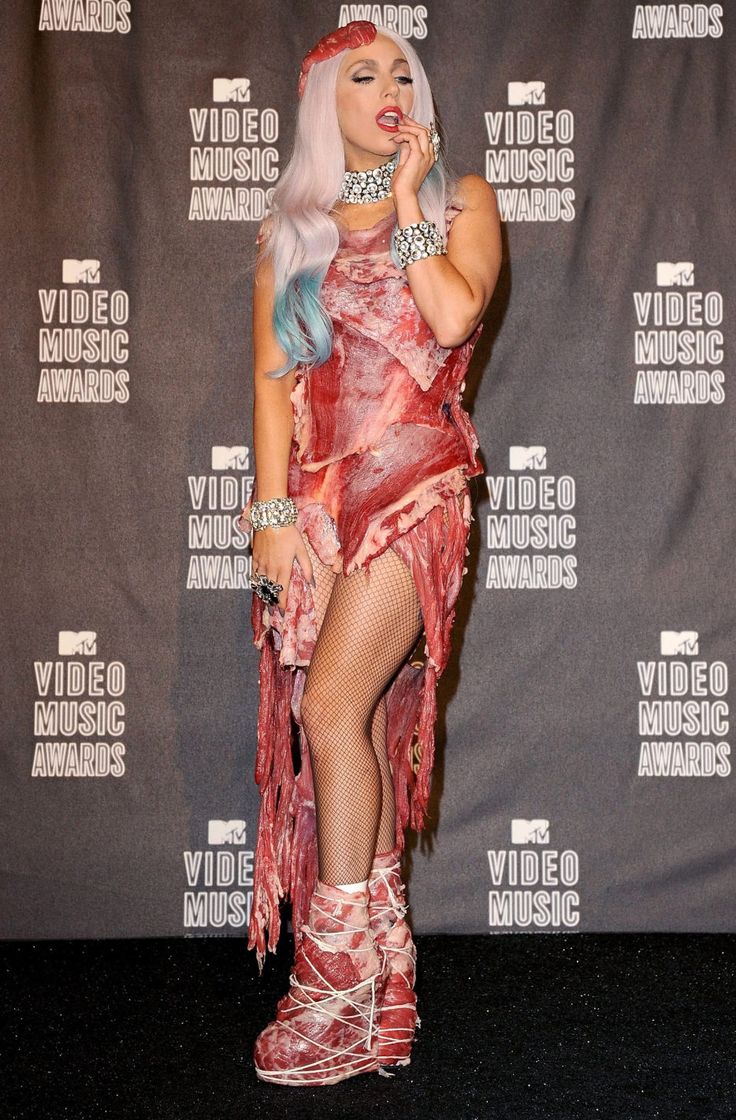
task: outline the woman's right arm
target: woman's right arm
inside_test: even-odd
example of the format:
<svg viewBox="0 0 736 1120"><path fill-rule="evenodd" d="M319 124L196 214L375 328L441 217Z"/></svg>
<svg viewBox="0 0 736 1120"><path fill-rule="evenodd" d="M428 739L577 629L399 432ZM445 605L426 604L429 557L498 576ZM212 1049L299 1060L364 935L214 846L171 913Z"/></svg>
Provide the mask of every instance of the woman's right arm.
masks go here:
<svg viewBox="0 0 736 1120"><path fill-rule="evenodd" d="M268 379L265 372L281 367L288 359L277 340L273 330L274 280L271 256L264 254L261 245L256 266L252 305L253 310L252 327L254 358L254 399L253 422L255 465L255 499L259 501L288 496L288 466L294 427L293 411L290 396L295 384L295 371L291 370L279 379ZM279 605L284 611L294 558L298 562L306 579L311 581L313 576L311 563L299 529L293 525L269 527L253 532L252 569L283 585L283 591L279 593Z"/></svg>

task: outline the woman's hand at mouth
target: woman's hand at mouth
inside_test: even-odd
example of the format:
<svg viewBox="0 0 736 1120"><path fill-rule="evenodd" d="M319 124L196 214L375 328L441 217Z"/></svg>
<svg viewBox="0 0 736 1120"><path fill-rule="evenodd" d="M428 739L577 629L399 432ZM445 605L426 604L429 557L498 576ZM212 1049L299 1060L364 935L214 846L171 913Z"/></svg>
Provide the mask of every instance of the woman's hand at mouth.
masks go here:
<svg viewBox="0 0 736 1120"><path fill-rule="evenodd" d="M391 137L397 145L402 145L398 163L391 179L391 192L395 201L416 196L426 176L435 162L434 148L429 137L429 129L409 116L405 114L398 126L398 131Z"/></svg>

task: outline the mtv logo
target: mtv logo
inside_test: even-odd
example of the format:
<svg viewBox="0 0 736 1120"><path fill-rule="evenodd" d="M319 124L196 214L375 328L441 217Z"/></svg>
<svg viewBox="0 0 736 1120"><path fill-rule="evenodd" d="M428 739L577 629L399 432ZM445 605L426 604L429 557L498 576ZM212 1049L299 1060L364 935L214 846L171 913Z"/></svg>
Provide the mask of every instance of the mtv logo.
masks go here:
<svg viewBox="0 0 736 1120"><path fill-rule="evenodd" d="M211 819L208 823L208 845L215 845L229 844L234 845L246 844L246 820L225 820Z"/></svg>
<svg viewBox="0 0 736 1120"><path fill-rule="evenodd" d="M250 102L250 80L246 78L213 78L212 96L213 102Z"/></svg>
<svg viewBox="0 0 736 1120"><path fill-rule="evenodd" d="M63 630L58 632L58 652L60 656L66 656L95 655L97 651L96 642L96 632L90 631L71 631Z"/></svg>
<svg viewBox="0 0 736 1120"><path fill-rule="evenodd" d="M72 258L63 258L62 263L62 284L98 284L100 280L100 261L96 259L86 259L80 260Z"/></svg>
<svg viewBox="0 0 736 1120"><path fill-rule="evenodd" d="M694 282L694 263L687 261L674 262L662 261L656 264L656 282L658 286L692 286Z"/></svg>
<svg viewBox="0 0 736 1120"><path fill-rule="evenodd" d="M533 105L541 105L546 103L545 81L534 81L524 82L516 81L508 83L507 90L508 104L512 106L532 104Z"/></svg>
<svg viewBox="0 0 736 1120"><path fill-rule="evenodd" d="M248 453L245 445L226 446L214 445L211 450L211 470L246 470L248 462Z"/></svg>
<svg viewBox="0 0 736 1120"><path fill-rule="evenodd" d="M537 469L546 469L546 446L534 446L512 445L509 449L509 469L514 470Z"/></svg>
<svg viewBox="0 0 736 1120"><path fill-rule="evenodd" d="M543 819L528 820L521 818L514 818L511 823L511 842L515 844L524 844L531 843L544 844L549 843L550 838L549 831L549 820Z"/></svg>
<svg viewBox="0 0 736 1120"><path fill-rule="evenodd" d="M662 656L685 655L693 655L698 654L698 631L660 631L660 652Z"/></svg>

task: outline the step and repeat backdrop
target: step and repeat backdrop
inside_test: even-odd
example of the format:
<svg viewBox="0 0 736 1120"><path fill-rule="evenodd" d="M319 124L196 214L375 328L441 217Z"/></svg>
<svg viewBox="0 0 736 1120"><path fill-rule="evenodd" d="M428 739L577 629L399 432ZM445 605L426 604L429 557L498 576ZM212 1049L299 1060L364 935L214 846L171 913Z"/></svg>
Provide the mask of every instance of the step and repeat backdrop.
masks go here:
<svg viewBox="0 0 736 1120"><path fill-rule="evenodd" d="M732 719L735 580L733 94L735 14L722 5L591 0L324 6L236 0L205 3L19 0L3 9L3 401L2 918L2 937L246 936L259 796L254 777L258 660L250 628L250 543L235 524L253 484L251 307L255 235L293 144L300 59L323 34L354 18L370 18L409 38L429 73L455 172L482 174L495 188L503 225L505 261L464 392L486 472L473 483L474 519L452 660L439 688L438 752L428 830L407 837L411 912L416 933L734 930Z"/></svg>

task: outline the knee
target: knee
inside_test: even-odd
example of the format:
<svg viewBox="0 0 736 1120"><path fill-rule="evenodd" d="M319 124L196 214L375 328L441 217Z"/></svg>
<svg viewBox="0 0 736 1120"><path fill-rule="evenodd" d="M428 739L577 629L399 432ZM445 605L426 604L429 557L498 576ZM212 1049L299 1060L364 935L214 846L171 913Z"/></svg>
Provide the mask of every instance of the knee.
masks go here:
<svg viewBox="0 0 736 1120"><path fill-rule="evenodd" d="M301 723L304 728L310 744L317 741L319 729L330 726L335 719L335 708L332 696L332 689L326 688L322 685L310 683L308 673L307 679L301 698L301 705L300 709Z"/></svg>
<svg viewBox="0 0 736 1120"><path fill-rule="evenodd" d="M328 686L321 683L311 683L307 676L300 707L300 717L311 751L324 755L337 754L348 736L354 738L356 734L369 735L371 719L368 711L364 714L358 701L349 695L349 690L342 689L333 682Z"/></svg>
<svg viewBox="0 0 736 1120"><path fill-rule="evenodd" d="M306 734L311 744L323 740L329 732L330 728L335 726L339 718L339 710L336 701L334 687L328 687L323 684L311 683L308 675L302 696L300 710L301 720Z"/></svg>

